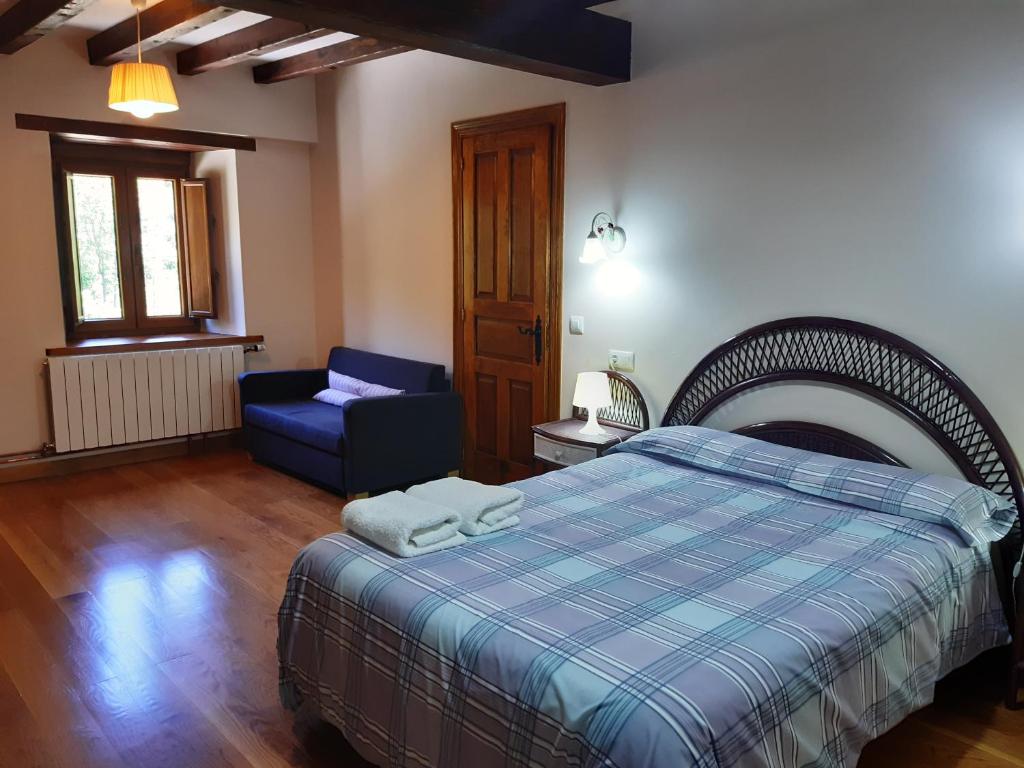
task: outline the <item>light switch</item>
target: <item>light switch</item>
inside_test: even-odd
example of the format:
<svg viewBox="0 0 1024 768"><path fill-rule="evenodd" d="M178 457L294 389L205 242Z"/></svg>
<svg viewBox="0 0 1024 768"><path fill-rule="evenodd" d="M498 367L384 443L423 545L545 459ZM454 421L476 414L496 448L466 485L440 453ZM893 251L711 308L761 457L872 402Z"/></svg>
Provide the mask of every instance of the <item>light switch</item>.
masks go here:
<svg viewBox="0 0 1024 768"><path fill-rule="evenodd" d="M574 315L569 318L569 331L571 335L584 335L584 316Z"/></svg>
<svg viewBox="0 0 1024 768"><path fill-rule="evenodd" d="M635 352L631 351L617 350L611 349L608 354L608 368L614 371L625 372L631 372L635 371Z"/></svg>

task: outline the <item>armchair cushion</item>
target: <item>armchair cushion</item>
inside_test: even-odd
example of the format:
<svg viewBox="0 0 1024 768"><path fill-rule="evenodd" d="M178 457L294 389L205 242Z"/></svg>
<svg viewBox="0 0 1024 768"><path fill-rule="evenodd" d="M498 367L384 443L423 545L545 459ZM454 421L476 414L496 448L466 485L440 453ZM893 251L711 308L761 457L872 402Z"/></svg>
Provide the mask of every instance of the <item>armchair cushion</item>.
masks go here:
<svg viewBox="0 0 1024 768"><path fill-rule="evenodd" d="M328 375L326 369L306 369L302 370L246 372L239 376L239 385L240 401L244 409L247 404L292 400L311 399L315 394L328 386Z"/></svg>
<svg viewBox="0 0 1024 768"><path fill-rule="evenodd" d="M298 400L251 404L245 406L244 417L247 424L339 456L344 456L345 441L343 408L313 400Z"/></svg>

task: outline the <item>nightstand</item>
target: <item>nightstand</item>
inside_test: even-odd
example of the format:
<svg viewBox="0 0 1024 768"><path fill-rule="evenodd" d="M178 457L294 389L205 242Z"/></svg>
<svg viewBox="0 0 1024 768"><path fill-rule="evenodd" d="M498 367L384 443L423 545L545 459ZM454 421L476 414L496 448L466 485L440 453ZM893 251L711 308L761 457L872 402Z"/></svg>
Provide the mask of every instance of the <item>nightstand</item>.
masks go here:
<svg viewBox="0 0 1024 768"><path fill-rule="evenodd" d="M590 435L579 433L586 422L584 411L574 407L573 417L533 426L535 463L549 469L558 469L584 462L601 456L613 446L649 428L649 419L647 407L643 397L636 385L624 375L615 371L604 371L608 376L612 404L598 411L598 421L607 433L602 435Z"/></svg>
<svg viewBox="0 0 1024 768"><path fill-rule="evenodd" d="M581 434L580 430L586 422L577 418L569 418L533 426L535 459L548 467L561 468L578 464L601 456L613 446L637 434L638 430L608 425L602 425L607 434L595 435Z"/></svg>

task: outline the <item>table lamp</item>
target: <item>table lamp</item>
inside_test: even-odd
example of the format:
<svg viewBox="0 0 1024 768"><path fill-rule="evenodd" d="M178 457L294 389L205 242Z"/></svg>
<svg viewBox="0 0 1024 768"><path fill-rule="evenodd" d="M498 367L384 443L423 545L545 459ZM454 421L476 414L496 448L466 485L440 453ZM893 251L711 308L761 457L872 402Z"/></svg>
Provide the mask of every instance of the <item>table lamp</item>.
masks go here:
<svg viewBox="0 0 1024 768"><path fill-rule="evenodd" d="M581 434L594 435L599 435L607 433L597 422L597 413L600 408L610 406L612 402L608 378L605 372L583 372L578 374L573 400L573 406L587 409L588 415L588 422L579 430Z"/></svg>

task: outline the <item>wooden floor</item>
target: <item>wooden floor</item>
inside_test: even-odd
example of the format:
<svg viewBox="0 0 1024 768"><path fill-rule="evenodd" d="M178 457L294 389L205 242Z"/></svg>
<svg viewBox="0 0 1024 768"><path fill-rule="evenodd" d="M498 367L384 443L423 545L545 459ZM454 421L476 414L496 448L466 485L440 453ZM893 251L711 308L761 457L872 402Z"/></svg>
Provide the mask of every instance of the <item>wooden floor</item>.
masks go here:
<svg viewBox="0 0 1024 768"><path fill-rule="evenodd" d="M0 486L0 766L147 767L201 768L207 766L365 766L332 727L293 717L279 706L276 687L275 615L291 561L302 544L339 527L340 499L250 462L239 452L146 463L67 477ZM971 766L1024 767L1024 712L1009 713L999 705L1002 660L994 653L941 686L938 703L916 715L870 747L860 765L900 767Z"/></svg>

